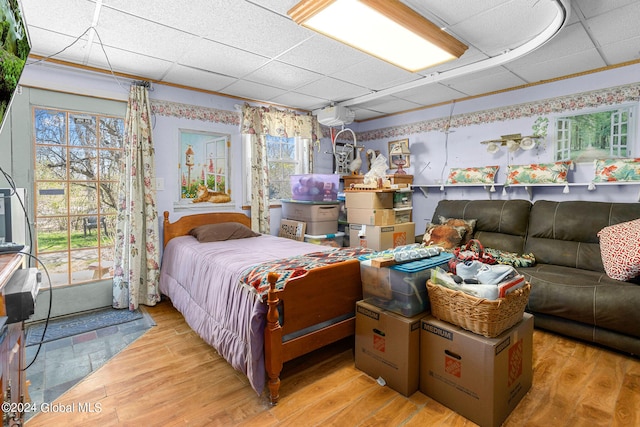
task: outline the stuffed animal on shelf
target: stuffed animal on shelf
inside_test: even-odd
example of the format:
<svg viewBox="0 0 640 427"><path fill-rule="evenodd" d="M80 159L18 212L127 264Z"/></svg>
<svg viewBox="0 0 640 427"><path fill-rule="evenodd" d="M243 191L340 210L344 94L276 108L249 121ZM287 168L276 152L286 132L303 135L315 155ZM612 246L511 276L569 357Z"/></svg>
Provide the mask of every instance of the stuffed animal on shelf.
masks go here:
<svg viewBox="0 0 640 427"><path fill-rule="evenodd" d="M229 195L223 192L219 192L211 191L203 184L199 184L197 188L197 197L191 202L196 203L206 202L215 203L227 203L231 201L231 199Z"/></svg>

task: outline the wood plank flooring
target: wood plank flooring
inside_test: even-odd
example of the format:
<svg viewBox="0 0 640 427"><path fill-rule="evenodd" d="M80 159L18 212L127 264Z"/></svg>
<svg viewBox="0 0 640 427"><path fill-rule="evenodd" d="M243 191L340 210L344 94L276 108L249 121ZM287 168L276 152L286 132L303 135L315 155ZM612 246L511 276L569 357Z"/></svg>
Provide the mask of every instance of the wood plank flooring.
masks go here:
<svg viewBox="0 0 640 427"><path fill-rule="evenodd" d="M50 426L272 426L474 426L474 424L418 391L408 398L386 387L382 387L354 366L352 343L347 340L287 363L283 372L280 403L274 407L269 406L266 396L257 396L244 376L236 372L209 346L196 336L170 302L165 301L154 307L144 307L158 324L99 369L55 401L50 413L40 413L26 423L27 427ZM640 426L640 359L599 348L536 329L534 333L534 376L532 388L505 422L504 426ZM81 411L82 404L89 405L94 412Z"/></svg>

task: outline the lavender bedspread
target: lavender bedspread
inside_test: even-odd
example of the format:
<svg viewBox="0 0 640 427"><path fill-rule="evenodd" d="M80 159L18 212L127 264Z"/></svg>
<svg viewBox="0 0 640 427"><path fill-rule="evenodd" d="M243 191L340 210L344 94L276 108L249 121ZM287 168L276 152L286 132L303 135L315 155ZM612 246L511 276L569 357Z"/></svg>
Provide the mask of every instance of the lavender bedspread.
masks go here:
<svg viewBox="0 0 640 427"><path fill-rule="evenodd" d="M261 395L266 379L263 349L263 333L266 320L266 304L261 303L258 293L252 287L240 284L241 275L248 268L257 264L332 248L266 235L257 237L220 242L200 243L192 236L183 236L172 239L164 249L159 286L161 293L169 297L176 309L182 313L189 326L231 364L237 370L244 373L257 393Z"/></svg>

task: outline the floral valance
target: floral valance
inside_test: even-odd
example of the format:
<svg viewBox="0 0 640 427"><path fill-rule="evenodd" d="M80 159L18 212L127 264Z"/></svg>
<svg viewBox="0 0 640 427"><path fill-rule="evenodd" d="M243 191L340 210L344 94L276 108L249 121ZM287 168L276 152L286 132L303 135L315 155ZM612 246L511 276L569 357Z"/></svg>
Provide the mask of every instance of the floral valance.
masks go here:
<svg viewBox="0 0 640 427"><path fill-rule="evenodd" d="M256 107L245 104L242 111L241 133L246 134L267 135L283 137L298 137L307 138L316 141L323 136L320 126L315 116L298 114L292 111L285 111L272 108L260 107Z"/></svg>

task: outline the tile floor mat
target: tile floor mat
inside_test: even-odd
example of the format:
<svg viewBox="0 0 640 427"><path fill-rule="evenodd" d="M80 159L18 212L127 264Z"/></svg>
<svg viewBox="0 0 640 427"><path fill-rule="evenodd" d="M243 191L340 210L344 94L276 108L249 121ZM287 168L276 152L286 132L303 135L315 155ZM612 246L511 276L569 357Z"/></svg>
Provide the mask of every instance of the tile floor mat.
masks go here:
<svg viewBox="0 0 640 427"><path fill-rule="evenodd" d="M109 307L101 309L89 311L50 320L46 330L46 335L43 340L43 334L45 326L45 321L37 322L26 326L26 347L37 343L41 340L46 343L50 341L81 334L89 331L129 322L140 319L144 316L143 312L139 309L134 311L115 309Z"/></svg>
<svg viewBox="0 0 640 427"><path fill-rule="evenodd" d="M82 313L83 322L71 322L71 316L68 320L70 325L80 323L97 327L86 331L86 327L75 329L78 334L50 340L42 345L38 354L38 344L41 332L36 337L36 344L26 346L26 378L30 383L29 392L34 408L40 408L43 403L51 403L68 390L96 370L142 335L156 323L146 311L141 311L140 316L132 317L129 321L113 324L113 316L109 325L101 310L90 313ZM38 412L25 413L25 420L29 419ZM91 319L87 314L92 314L96 319ZM49 335L50 324L46 334ZM125 312L129 310L115 310Z"/></svg>

